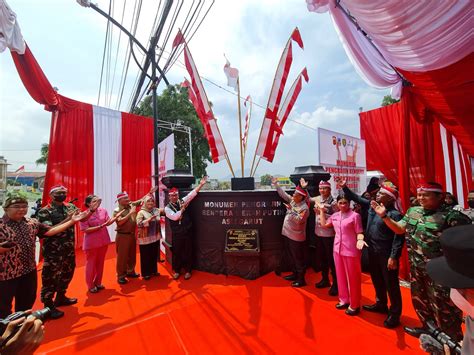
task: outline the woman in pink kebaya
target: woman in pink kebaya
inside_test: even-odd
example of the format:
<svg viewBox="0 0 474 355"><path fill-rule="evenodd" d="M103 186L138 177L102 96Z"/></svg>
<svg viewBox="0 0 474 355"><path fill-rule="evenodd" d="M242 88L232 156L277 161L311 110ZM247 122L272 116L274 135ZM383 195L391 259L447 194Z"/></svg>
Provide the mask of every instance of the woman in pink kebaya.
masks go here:
<svg viewBox="0 0 474 355"><path fill-rule="evenodd" d="M98 207L87 220L80 222L80 229L84 232L83 249L86 256L86 263L85 267L86 281L90 293L96 293L105 287L102 284L102 278L106 253L107 253L108 246L111 242L109 234L106 227L112 224L122 213L117 214L114 218L110 218L106 209ZM85 200L85 206L88 207L93 203L97 203L100 205L101 199L94 195L88 195Z"/></svg>
<svg viewBox="0 0 474 355"><path fill-rule="evenodd" d="M363 229L360 215L350 209L349 200L344 195L340 195L337 199L337 204L339 211L330 216L327 220L325 215L323 206L316 206L320 215L321 226L328 228L334 227L335 232L334 249L333 253L338 283L339 302L336 306L337 309L346 309L345 313L351 316L357 315L360 311L361 287L361 251L363 247L368 245L364 241Z"/></svg>

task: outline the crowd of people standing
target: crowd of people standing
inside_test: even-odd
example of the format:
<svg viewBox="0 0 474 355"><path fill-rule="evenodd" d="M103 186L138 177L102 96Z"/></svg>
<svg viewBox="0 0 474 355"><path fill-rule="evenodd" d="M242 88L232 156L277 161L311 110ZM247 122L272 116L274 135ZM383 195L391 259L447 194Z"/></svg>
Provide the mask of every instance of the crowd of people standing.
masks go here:
<svg viewBox="0 0 474 355"><path fill-rule="evenodd" d="M410 269L410 283L413 306L421 322L421 327L404 327L405 332L416 337L426 333L431 323L458 343L462 338L462 310L455 305L450 288L433 280L428 274L427 265L432 260L443 256L440 235L452 227L474 224L474 190L468 194L468 209L461 208L452 194L446 194L440 184L432 182L420 184L417 189L416 203L403 214L397 187L390 183L372 186L370 190L360 196L351 191L343 179L335 178L341 191L335 200L331 195L329 182L321 181L319 185L320 196L311 199L305 189L308 184L303 178L292 197L281 190L276 179L272 181L281 197L288 202L282 233L284 239L293 239L296 232L306 229L310 201L315 203L316 220L314 229L321 262L322 278L315 286L319 288L330 287L329 295L338 295L339 302L335 305L337 309L344 309L347 315L354 316L360 313L361 285L361 250L367 246L370 266L370 274L376 295L375 303L361 306L364 310L388 315L383 325L389 329L399 326L402 312L402 301L399 279L400 260L403 244L406 239ZM305 286L304 273L300 272L303 254L293 252L289 246L293 272L283 278L298 281L291 283L293 287ZM361 214L354 212L350 206L351 201L359 206ZM463 271L472 275L472 267ZM332 272L332 286L329 278L329 268ZM300 237L299 242L303 243L305 239ZM364 214L367 220L362 223Z"/></svg>
<svg viewBox="0 0 474 355"><path fill-rule="evenodd" d="M388 183L371 187L369 191L360 196L351 191L344 180L335 178L340 189L336 199L331 193L331 185L323 180L319 185L319 196L310 197L307 188L308 184L303 178L292 196L280 188L276 179L272 180L287 209L282 228L283 244L290 256L292 273L283 277L294 287L306 287L305 252L306 226L312 202L316 216L314 230L321 266L321 280L316 283L316 288L329 288L328 294L340 298L335 307L350 316L359 315L361 309L387 315L383 325L388 328L399 327L402 311L402 300L399 282L400 258L404 242L407 241L412 299L415 310L422 324L419 328L404 327L407 333L417 337L425 333L429 322L433 322L454 340L461 340L462 311L452 302L452 293L448 287L434 281L428 274L427 265L433 259L444 256L439 237L443 231L455 226L472 224L474 217L474 190L468 194L468 209L459 207L454 196L447 195L438 183L428 183L418 186L415 204L403 214L396 186ZM81 211L73 204L65 202L67 195L66 187L59 185L50 189L51 202L37 211L37 219L26 217L28 203L23 197L9 197L4 204L5 214L0 220L0 318L6 318L12 311L12 304L15 299L15 311L29 310L36 300L37 278L35 255L36 237L42 239L43 266L42 271L41 302L51 310L51 319L61 318L65 313L59 308L77 303L77 299L65 295L75 272L75 243L74 224L79 223L84 235L82 247L86 257L85 278L88 291L93 294L103 289L102 279L106 254L111 240L107 227L115 223L116 272L118 284L127 284L130 278L141 277L136 271L136 245L140 246L140 270L145 281L160 275L158 267L161 234L160 218L164 215L168 219L173 236L172 279L178 279L183 271L185 280L191 278L192 266L192 222L186 209L206 182L204 177L196 188L180 200L177 188L169 189L169 202L165 208L158 208L153 196L156 187L138 201L131 201L126 191L117 195L117 207L110 218L107 210L101 207L101 197L90 194L84 201L85 210ZM370 274L376 295L374 304L361 305L361 250L368 247ZM360 213L354 212L350 203L358 205Z"/></svg>

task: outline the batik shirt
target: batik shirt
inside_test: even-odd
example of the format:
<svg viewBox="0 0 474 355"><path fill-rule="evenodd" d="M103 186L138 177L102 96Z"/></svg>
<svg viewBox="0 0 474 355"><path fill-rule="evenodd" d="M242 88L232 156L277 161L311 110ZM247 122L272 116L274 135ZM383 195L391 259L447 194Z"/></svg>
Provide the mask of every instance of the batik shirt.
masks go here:
<svg viewBox="0 0 474 355"><path fill-rule="evenodd" d="M50 227L37 221L36 219L24 218L18 222L12 220L5 214L0 220L0 242L10 241L16 244L5 253L0 255L0 281L10 280L28 274L36 269L35 252L36 236L42 238L46 232L50 229Z"/></svg>

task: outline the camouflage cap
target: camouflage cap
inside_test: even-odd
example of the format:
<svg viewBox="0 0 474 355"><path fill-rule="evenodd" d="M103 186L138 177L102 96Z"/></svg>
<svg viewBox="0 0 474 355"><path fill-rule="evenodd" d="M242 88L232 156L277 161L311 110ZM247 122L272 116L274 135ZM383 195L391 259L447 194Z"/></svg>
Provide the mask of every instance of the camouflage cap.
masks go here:
<svg viewBox="0 0 474 355"><path fill-rule="evenodd" d="M7 198L3 204L3 208L7 208L12 205L18 203L28 203L27 199L21 196L11 196Z"/></svg>

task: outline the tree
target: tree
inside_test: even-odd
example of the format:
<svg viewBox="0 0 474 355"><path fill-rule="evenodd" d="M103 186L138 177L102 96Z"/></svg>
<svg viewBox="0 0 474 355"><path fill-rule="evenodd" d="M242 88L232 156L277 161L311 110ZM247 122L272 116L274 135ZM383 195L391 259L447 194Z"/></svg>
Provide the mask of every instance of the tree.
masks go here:
<svg viewBox="0 0 474 355"><path fill-rule="evenodd" d="M46 165L47 163L49 147L49 144L47 143L43 143L41 147L41 156L40 158L36 160L36 165L40 165L41 164Z"/></svg>
<svg viewBox="0 0 474 355"><path fill-rule="evenodd" d="M270 186L272 181L272 175L268 174L264 174L266 175L262 175L260 179L260 184L263 186Z"/></svg>
<svg viewBox="0 0 474 355"><path fill-rule="evenodd" d="M385 95L381 104L381 106L387 106L392 104L395 103L399 102L401 100L397 100L391 97L391 95Z"/></svg>
<svg viewBox="0 0 474 355"><path fill-rule="evenodd" d="M203 128L193 106L188 99L187 89L177 84L168 86L157 98L158 118L161 120L174 123L180 123L191 128L192 142L193 168L195 176L202 176L206 175L206 168L210 158L209 146L205 137ZM190 169L189 156L189 146L188 135L180 132L176 132L175 137L175 169ZM144 116L152 116L152 100L151 96L147 96L133 113ZM159 129L158 140L161 141L173 132L163 129Z"/></svg>

